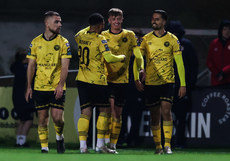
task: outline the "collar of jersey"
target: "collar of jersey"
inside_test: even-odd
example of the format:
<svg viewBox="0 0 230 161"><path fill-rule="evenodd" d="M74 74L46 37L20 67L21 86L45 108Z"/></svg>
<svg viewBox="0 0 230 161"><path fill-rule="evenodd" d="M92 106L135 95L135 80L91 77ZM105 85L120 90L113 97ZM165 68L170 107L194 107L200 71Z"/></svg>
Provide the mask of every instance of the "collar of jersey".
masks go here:
<svg viewBox="0 0 230 161"><path fill-rule="evenodd" d="M42 37L47 41L51 41L55 39L58 35L57 33L51 40L47 40L44 35L44 34L43 32Z"/></svg>
<svg viewBox="0 0 230 161"><path fill-rule="evenodd" d="M92 34L96 34L98 33L94 32L87 31L87 33Z"/></svg>
<svg viewBox="0 0 230 161"><path fill-rule="evenodd" d="M118 33L113 33L111 30L111 28L109 28L109 32L115 35L116 35L120 34L123 30L122 28L121 31Z"/></svg>
<svg viewBox="0 0 230 161"><path fill-rule="evenodd" d="M153 30L153 35L159 38L160 38L164 37L167 33L167 31L161 36L160 37L155 34Z"/></svg>

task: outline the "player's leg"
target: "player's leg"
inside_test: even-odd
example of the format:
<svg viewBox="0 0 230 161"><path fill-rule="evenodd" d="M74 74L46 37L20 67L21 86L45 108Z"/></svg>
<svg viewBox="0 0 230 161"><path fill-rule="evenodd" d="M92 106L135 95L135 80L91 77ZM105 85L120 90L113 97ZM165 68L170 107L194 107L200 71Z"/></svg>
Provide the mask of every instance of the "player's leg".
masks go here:
<svg viewBox="0 0 230 161"><path fill-rule="evenodd" d="M106 135L109 128L109 123L111 119L111 110L109 106L106 108L99 108L100 113L99 114L97 121L97 141L96 152L109 153L116 153L116 151L110 149L106 146L105 145L105 135Z"/></svg>
<svg viewBox="0 0 230 161"><path fill-rule="evenodd" d="M88 133L90 120L92 113L92 105L90 99L90 95L91 91L89 90L93 87L91 86L93 85L79 81L77 81L78 92L79 94L80 103L81 113L80 117L78 121L78 127L77 127L79 135L80 147L80 152L83 153L88 153L87 142Z"/></svg>
<svg viewBox="0 0 230 161"><path fill-rule="evenodd" d="M110 114L110 119L108 121L108 125L109 127L107 131L106 130L105 139L105 144L108 145L110 144L110 139L112 127L112 120L111 111ZM109 98L110 107L110 111L114 110L115 106L114 108L115 104L114 106L115 103L114 96Z"/></svg>
<svg viewBox="0 0 230 161"><path fill-rule="evenodd" d="M53 120L54 126L56 133L57 152L58 153L63 153L65 152L64 137L63 133L64 125L64 109L65 95L65 91L63 91L63 94L61 98L57 99L55 98L55 94L52 92L50 92L51 102L50 101L51 111L51 115Z"/></svg>
<svg viewBox="0 0 230 161"><path fill-rule="evenodd" d="M105 135L108 134L110 121L111 119L111 110L109 105L108 96L108 86L100 85L91 85L93 86L94 96L92 97L92 101L97 108L98 108L100 113L99 114L97 121L97 141L96 152L109 153L115 153L109 149L105 146ZM95 95L95 93L100 93L100 95Z"/></svg>
<svg viewBox="0 0 230 161"><path fill-rule="evenodd" d="M81 109L81 113L80 117L78 121L78 129L80 145L80 152L83 153L87 153L88 151L87 145L87 141L89 126L90 120L92 113L92 107L89 107Z"/></svg>
<svg viewBox="0 0 230 161"><path fill-rule="evenodd" d="M161 109L159 104L158 106L157 106L150 108L151 120L151 126L153 137L154 142L156 147L156 151L155 154L162 154L163 152L161 142L161 122L160 124L161 116Z"/></svg>
<svg viewBox="0 0 230 161"><path fill-rule="evenodd" d="M165 144L164 145L165 151L167 154L171 154L172 153L171 150L171 139L172 137L173 123L171 109L171 103L166 101L162 101L161 103L161 107L163 120L163 128L165 140Z"/></svg>
<svg viewBox="0 0 230 161"><path fill-rule="evenodd" d="M116 144L117 144L121 129L122 121L122 112L125 102L127 90L127 84L115 84L114 82L113 87L115 99L115 105L113 110L112 108L112 126L110 140L110 148L116 150Z"/></svg>
<svg viewBox="0 0 230 161"><path fill-rule="evenodd" d="M116 149L116 145L118 141L119 135L121 130L122 120L122 109L124 109L120 106L115 105L114 108L113 110L112 108L112 126L111 130L110 143L110 148L114 149L115 151Z"/></svg>
<svg viewBox="0 0 230 161"><path fill-rule="evenodd" d="M49 113L49 109L40 109L42 110L38 110L38 133L40 141L41 147L41 152L43 153L47 153L49 151L48 146L48 127Z"/></svg>
<svg viewBox="0 0 230 161"><path fill-rule="evenodd" d="M38 91L34 91L34 98L36 103L36 107L38 115L38 133L41 145L41 152L43 153L47 153L49 151L48 146L48 130L49 112L49 96L48 92Z"/></svg>
<svg viewBox="0 0 230 161"><path fill-rule="evenodd" d="M24 147L27 147L28 145L26 141L27 140L27 136L31 127L32 127L33 123L33 110L27 108L31 108L32 107L28 107L24 110L23 111L22 118L21 120L22 124L21 131L22 141L20 145Z"/></svg>
<svg viewBox="0 0 230 161"><path fill-rule="evenodd" d="M63 109L51 108L51 114L53 121L56 134L57 151L57 153L63 153L65 152L64 137L63 133L64 125L64 113Z"/></svg>
<svg viewBox="0 0 230 161"><path fill-rule="evenodd" d="M174 88L174 84L164 84L166 85L162 85L162 89L161 104L161 109L163 120L163 128L165 140L164 149L166 154L172 154L171 147L171 142L173 127L172 113L171 110L173 99Z"/></svg>
<svg viewBox="0 0 230 161"><path fill-rule="evenodd" d="M150 110L151 122L151 128L153 136L153 138L156 148L155 154L163 154L163 152L161 142L161 125L160 123L161 119L161 115L160 100L159 93L161 92L159 88L159 86L155 86L147 85L146 84L144 93L145 97L145 104L146 108Z"/></svg>

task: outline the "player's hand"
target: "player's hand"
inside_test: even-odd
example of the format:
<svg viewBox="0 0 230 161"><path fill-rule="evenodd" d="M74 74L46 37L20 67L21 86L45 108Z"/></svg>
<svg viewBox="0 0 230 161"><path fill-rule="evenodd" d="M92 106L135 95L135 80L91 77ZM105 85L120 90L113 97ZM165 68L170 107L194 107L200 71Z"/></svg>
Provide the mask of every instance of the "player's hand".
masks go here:
<svg viewBox="0 0 230 161"><path fill-rule="evenodd" d="M29 102L29 99L32 99L32 88L30 87L28 88L27 88L25 96L26 102L30 103Z"/></svg>
<svg viewBox="0 0 230 161"><path fill-rule="evenodd" d="M185 86L181 86L179 89L179 93L178 94L179 98L181 98L185 96L186 94L186 87Z"/></svg>
<svg viewBox="0 0 230 161"><path fill-rule="evenodd" d="M56 100L61 98L63 94L63 87L59 84L56 88L54 92L55 98Z"/></svg>
<svg viewBox="0 0 230 161"><path fill-rule="evenodd" d="M140 69L139 77L140 75L141 82L144 82L146 77L146 74L144 69L142 69L141 71Z"/></svg>
<svg viewBox="0 0 230 161"><path fill-rule="evenodd" d="M125 62L126 58L126 56L124 55L120 55L123 56L123 60L121 61L122 63Z"/></svg>
<svg viewBox="0 0 230 161"><path fill-rule="evenodd" d="M141 82L140 80L136 80L135 83L137 90L141 92L144 91L144 86Z"/></svg>

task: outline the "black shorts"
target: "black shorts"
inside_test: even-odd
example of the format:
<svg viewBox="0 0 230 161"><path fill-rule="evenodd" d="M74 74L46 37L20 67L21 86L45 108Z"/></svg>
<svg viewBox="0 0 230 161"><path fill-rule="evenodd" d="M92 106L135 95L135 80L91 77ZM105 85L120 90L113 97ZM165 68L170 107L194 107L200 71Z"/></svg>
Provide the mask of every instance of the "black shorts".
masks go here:
<svg viewBox="0 0 230 161"><path fill-rule="evenodd" d="M29 100L29 104L25 99L24 92L16 90L14 90L13 95L13 103L15 111L17 114L18 119L22 121L34 120L33 119L33 118L35 110L34 100L32 99Z"/></svg>
<svg viewBox="0 0 230 161"><path fill-rule="evenodd" d="M23 108L15 108L15 112L17 113L17 118L21 121L26 121L33 120L34 116L34 110L33 109Z"/></svg>
<svg viewBox="0 0 230 161"><path fill-rule="evenodd" d="M128 85L127 83L108 83L109 89L109 94L110 98L114 98L115 100L115 105L119 107L124 107L125 102L127 93L127 89Z"/></svg>
<svg viewBox="0 0 230 161"><path fill-rule="evenodd" d="M64 110L65 96L65 91L63 91L63 93L62 97L56 100L55 96L54 91L34 91L34 98L37 111L38 110L49 109L51 106L51 108L55 108Z"/></svg>
<svg viewBox="0 0 230 161"><path fill-rule="evenodd" d="M160 105L161 100L162 101L166 101L172 103L173 101L174 90L175 86L174 83L167 83L169 84L157 85L145 85L145 91L144 89L145 99L145 104L146 108L151 108Z"/></svg>
<svg viewBox="0 0 230 161"><path fill-rule="evenodd" d="M88 107L92 107L92 108L96 106L96 107L101 108L99 107L105 108L110 107L109 104L108 87L107 85L99 85L87 83L81 81L77 81L77 84L80 101L80 105L81 109L84 109Z"/></svg>

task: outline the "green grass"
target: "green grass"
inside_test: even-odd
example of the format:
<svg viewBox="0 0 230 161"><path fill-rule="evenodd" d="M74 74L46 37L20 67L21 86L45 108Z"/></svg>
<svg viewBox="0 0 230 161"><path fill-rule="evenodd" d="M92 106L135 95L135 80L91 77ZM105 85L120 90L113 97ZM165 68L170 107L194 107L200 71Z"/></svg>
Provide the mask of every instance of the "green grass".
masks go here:
<svg viewBox="0 0 230 161"><path fill-rule="evenodd" d="M154 150L149 148L143 149L118 149L119 155L109 154L98 154L91 150L89 154L80 154L79 150L71 148L66 150L65 154L57 154L55 148L50 148L49 154L44 154L40 153L40 147L23 148L7 147L0 146L0 161L119 161L149 161L153 160L158 161L226 161L230 160L230 149L173 149L174 155L154 155Z"/></svg>

